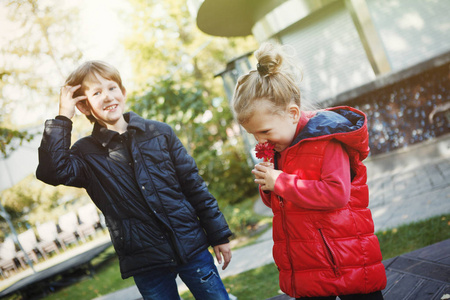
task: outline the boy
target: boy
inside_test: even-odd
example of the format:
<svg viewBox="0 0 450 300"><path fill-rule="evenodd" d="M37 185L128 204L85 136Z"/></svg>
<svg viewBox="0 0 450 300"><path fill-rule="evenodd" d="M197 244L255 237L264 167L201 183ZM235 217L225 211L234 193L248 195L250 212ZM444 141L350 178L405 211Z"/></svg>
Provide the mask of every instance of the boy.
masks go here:
<svg viewBox="0 0 450 300"><path fill-rule="evenodd" d="M69 77L61 90L59 116L52 120L47 120L39 152L39 165L36 173L38 179L53 185L65 185L85 188L93 201L104 214L113 244L119 258L121 274L123 279L133 276L138 288L145 299L179 299L175 279L178 273L197 299L229 299L207 247L212 244L219 263L224 262L224 270L232 259L228 239L231 233L214 197L210 194L198 172L194 159L187 152L170 127L163 123L144 119L132 112L123 113L125 109L126 91L122 83L119 72L113 67L101 61L89 61L77 68ZM79 140L70 148L72 118L75 113L75 106L95 124L92 134Z"/></svg>

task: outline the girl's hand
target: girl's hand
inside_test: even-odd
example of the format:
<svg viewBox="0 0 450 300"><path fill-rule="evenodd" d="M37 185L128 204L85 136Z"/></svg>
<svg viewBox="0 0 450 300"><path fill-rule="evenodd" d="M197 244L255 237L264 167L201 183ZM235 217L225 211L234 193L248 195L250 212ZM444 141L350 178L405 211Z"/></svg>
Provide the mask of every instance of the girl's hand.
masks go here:
<svg viewBox="0 0 450 300"><path fill-rule="evenodd" d="M70 119L72 119L75 114L75 110L76 104L80 101L85 100L88 98L84 95L73 98L73 94L82 86L80 85L76 85L78 86L63 86L61 89L60 98L59 111L59 115L61 115L65 116Z"/></svg>
<svg viewBox="0 0 450 300"><path fill-rule="evenodd" d="M269 162L262 162L257 165L259 165L269 168L275 169L274 168L274 164ZM252 172L254 174L256 179L263 179L263 177L258 177L259 175L259 173L257 173L253 172L253 169ZM256 169L256 166L255 167Z"/></svg>
<svg viewBox="0 0 450 300"><path fill-rule="evenodd" d="M264 162L256 165L252 172L255 176L255 183L260 184L261 188L261 190L266 191L274 191L275 182L278 177L282 172L283 171L275 170L273 164L268 162Z"/></svg>

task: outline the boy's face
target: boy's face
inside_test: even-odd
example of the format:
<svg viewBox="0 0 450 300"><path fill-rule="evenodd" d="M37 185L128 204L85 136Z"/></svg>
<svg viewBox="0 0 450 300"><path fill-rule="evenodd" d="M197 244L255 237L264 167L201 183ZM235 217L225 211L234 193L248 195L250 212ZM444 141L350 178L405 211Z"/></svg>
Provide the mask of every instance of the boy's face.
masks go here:
<svg viewBox="0 0 450 300"><path fill-rule="evenodd" d="M96 80L82 82L85 87L85 94L87 97L87 102L88 110L82 113L93 115L100 124L108 128L112 128L122 120L125 108L126 92L121 90L118 84L114 81L106 79L95 73Z"/></svg>
<svg viewBox="0 0 450 300"><path fill-rule="evenodd" d="M287 112L282 113L284 114L275 113L273 108L267 100L260 99L255 107L251 116L247 122L242 125L248 133L252 134L259 143L263 143L268 142L274 145L274 149L279 153L289 147L295 136L296 130L300 117L300 110L298 106L294 104L290 105Z"/></svg>

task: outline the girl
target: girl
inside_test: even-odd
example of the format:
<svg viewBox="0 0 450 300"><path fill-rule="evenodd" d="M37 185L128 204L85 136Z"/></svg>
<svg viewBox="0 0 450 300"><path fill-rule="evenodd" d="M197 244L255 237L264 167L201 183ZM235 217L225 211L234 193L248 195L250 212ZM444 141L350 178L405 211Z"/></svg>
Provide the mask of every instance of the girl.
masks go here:
<svg viewBox="0 0 450 300"><path fill-rule="evenodd" d="M366 184L366 169L362 162L369 153L366 117L362 112L350 107L339 107L316 111L301 111L300 106L300 92L289 58L281 46L265 43L255 53L258 68L239 78L233 97L234 109L240 124L261 143L270 143L274 149L274 163L265 162L257 164L252 172L259 187L263 202L273 210L274 259L279 271L280 290L297 299L335 299L338 295L342 300L353 299L383 299L381 291L386 286L386 276L378 240L374 233L374 225L368 205L368 188Z"/></svg>

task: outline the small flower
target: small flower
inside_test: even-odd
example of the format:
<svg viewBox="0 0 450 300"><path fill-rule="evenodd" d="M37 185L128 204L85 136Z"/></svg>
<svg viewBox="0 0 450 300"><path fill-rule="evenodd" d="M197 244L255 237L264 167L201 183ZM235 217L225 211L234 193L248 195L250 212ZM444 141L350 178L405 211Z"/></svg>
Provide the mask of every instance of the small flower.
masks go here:
<svg viewBox="0 0 450 300"><path fill-rule="evenodd" d="M255 146L256 156L258 158L262 159L266 162L273 162L274 152L274 145L268 142L264 142L266 143L259 143Z"/></svg>

